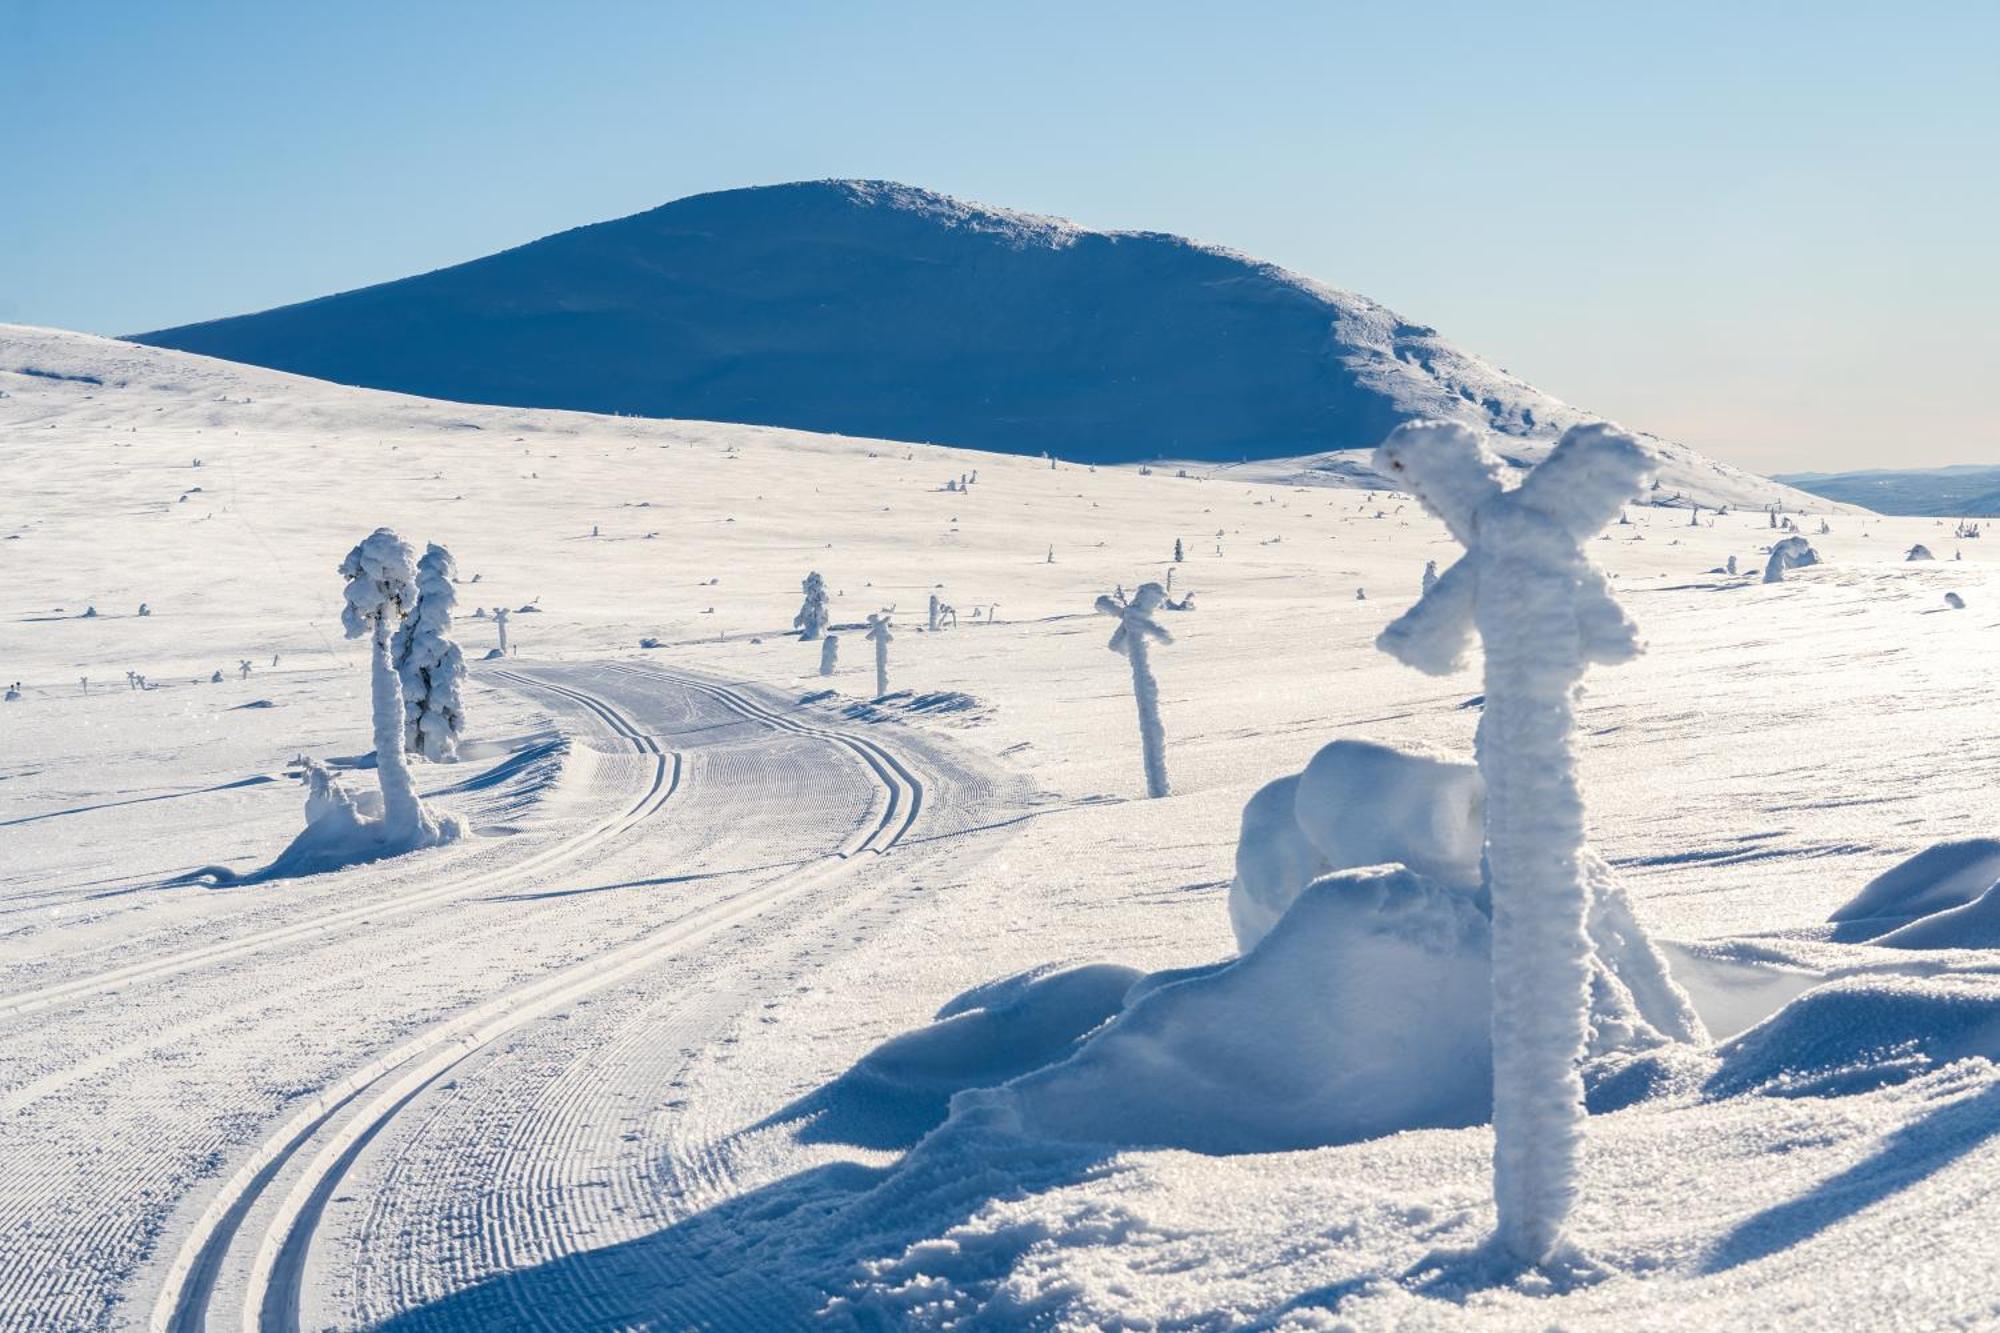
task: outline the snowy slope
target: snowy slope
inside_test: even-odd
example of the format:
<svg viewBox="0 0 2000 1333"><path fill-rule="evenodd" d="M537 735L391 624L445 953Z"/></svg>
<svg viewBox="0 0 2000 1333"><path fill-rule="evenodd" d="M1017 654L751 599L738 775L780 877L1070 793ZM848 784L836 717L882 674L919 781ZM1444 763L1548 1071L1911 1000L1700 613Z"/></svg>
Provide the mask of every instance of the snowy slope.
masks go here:
<svg viewBox="0 0 2000 1333"><path fill-rule="evenodd" d="M1394 425L1416 416L1452 416L1517 438L1528 458L1582 414L1376 303L1222 248L1151 232L1102 232L884 182L825 181L702 194L623 219L580 228L451 268L284 308L140 335L140 341L361 385L464 401L768 424L1095 461L1172 458L1228 462L1370 448ZM1805 503L1788 491L1670 444L1664 486L1710 504Z"/></svg>
<svg viewBox="0 0 2000 1333"><path fill-rule="evenodd" d="M444 1328L1126 1326L1333 1328L1981 1327L1998 1317L2000 979L1990 949L1915 947L1901 920L1827 922L1881 873L1933 843L1996 834L2000 747L1989 666L2000 646L2000 554L1934 520L1831 515L1819 565L1774 586L1712 572L1731 556L1752 569L1774 536L1762 514L1637 507L1592 548L1651 644L1646 658L1588 676L1578 738L1595 846L1614 865L1724 1044L1599 1070L1576 1232L1609 1272L1564 1293L1452 1258L1491 1227L1486 1129L1438 1128L1326 1147L1219 1155L1024 1136L994 1116L942 1121L946 1096L1061 1059L1122 977L1214 963L1235 953L1225 900L1243 802L1341 736L1469 753L1479 676L1425 679L1371 647L1455 543L1402 497L1117 469L753 427L437 403L45 329L0 328L0 675L26 696L0 709L0 1326L43 1329L234 1326ZM226 890L165 882L193 865L260 865L299 827L296 753L352 762L367 749L366 674L336 626L340 555L379 522L458 556L460 610L510 605L519 662L473 665L469 761L418 768L423 788L476 827L468 844L327 876ZM1200 605L1154 653L1174 796L1144 801L1128 673L1094 597L1168 575ZM836 676L784 630L811 569L825 574L839 627L895 603L894 698L875 704L865 644L847 628ZM1025 971L1093 962L1088 986L1007 982ZM931 592L958 606L960 629L919 631ZM492 643L490 622L460 620L472 658ZM1337 1039L1337 1013L1282 1015Z"/></svg>

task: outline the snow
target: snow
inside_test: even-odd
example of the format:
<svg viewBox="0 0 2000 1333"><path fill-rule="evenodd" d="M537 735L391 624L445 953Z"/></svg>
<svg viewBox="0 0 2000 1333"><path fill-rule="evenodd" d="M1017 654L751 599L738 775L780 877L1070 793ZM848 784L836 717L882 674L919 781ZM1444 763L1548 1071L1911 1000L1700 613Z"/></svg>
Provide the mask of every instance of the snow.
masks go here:
<svg viewBox="0 0 2000 1333"><path fill-rule="evenodd" d="M24 505L1 517L7 680L23 682L0 730L0 1323L67 1329L148 1325L182 1260L213 1327L239 1327L252 1294L306 1328L953 1326L1374 1328L1977 1327L1993 1322L2000 1090L1989 1026L2000 977L1990 945L1900 948L1827 918L1877 877L1932 845L1994 836L1997 557L1929 519L1836 517L1818 564L1773 585L1707 573L1778 538L1759 511L1702 518L1641 500L1587 549L1647 638L1647 656L1589 678L1574 739L1594 850L1721 1045L1615 1046L1585 1064L1590 1117L1570 1233L1604 1270L1594 1284L1496 1272L1470 1257L1493 1228L1490 1128L1470 1123L1288 1151L1208 1152L1041 1138L968 1113L942 1132L951 1094L998 1096L1013 1070L1044 1080L1152 1003L1187 1008L1247 983L1226 904L1246 802L1338 739L1463 757L1482 715L1475 681L1409 672L1372 646L1459 544L1412 502L1248 480L1248 469L1137 472L746 427L465 406L365 392L90 337L0 329L0 452ZM266 866L301 829L295 757L313 755L366 795L368 659L331 626L340 556L382 525L450 547L466 605L543 607L509 627L522 656L470 665L460 765L414 767L423 799L463 815L476 837L328 873L223 888L165 883L199 865ZM1102 588L1156 578L1179 534L1203 614L1179 616L1159 709L1174 738L1174 796L1134 798L1131 695L1106 672ZM820 678L817 648L785 633L811 567L848 606L919 605L933 586L1000 615L898 642L898 697L873 705L867 662ZM961 998L964 1042L867 1063ZM1292 1039L1362 1040L1332 1012L1278 1010ZM1203 1071L1193 1026L1170 1073ZM156 688L79 690L134 670ZM947 496L936 479L978 469L975 488ZM874 1117L864 1068L897 1098Z"/></svg>

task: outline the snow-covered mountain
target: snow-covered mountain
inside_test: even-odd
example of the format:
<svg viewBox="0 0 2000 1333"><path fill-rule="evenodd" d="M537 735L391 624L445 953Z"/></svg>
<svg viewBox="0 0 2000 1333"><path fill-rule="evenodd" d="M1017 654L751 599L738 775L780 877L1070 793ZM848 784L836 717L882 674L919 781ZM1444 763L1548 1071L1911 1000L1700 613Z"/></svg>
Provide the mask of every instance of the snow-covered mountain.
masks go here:
<svg viewBox="0 0 2000 1333"><path fill-rule="evenodd" d="M136 340L353 384L467 402L761 424L1091 461L1275 459L1370 448L1402 420L1450 416L1513 438L1527 461L1584 414L1377 303L1230 250L1160 233L1098 231L885 182L821 181L701 194L623 219L586 226L451 268L268 311L142 334ZM1804 497L1669 442L1654 441L1663 456L1662 491L1708 504L1807 506Z"/></svg>
<svg viewBox="0 0 2000 1333"><path fill-rule="evenodd" d="M1779 479L1802 490L1848 504L1864 506L1882 513L1928 516L2000 517L2000 466L1960 465L1929 469L1883 469L1838 473L1797 473Z"/></svg>

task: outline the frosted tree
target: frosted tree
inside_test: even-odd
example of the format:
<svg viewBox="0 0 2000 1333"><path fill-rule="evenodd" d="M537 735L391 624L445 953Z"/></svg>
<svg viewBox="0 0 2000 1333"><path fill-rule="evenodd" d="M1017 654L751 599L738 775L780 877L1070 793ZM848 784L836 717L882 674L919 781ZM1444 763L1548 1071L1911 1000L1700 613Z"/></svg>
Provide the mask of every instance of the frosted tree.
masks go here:
<svg viewBox="0 0 2000 1333"><path fill-rule="evenodd" d="M1164 733L1159 713L1157 683L1149 664L1149 639L1165 644L1172 643L1171 635L1152 618L1165 600L1165 593L1160 584L1148 582L1139 586L1130 601L1101 595L1094 604L1099 612L1119 618L1120 624L1107 645L1112 651L1124 654L1130 662L1139 722L1144 769L1149 797L1166 797L1170 790L1164 759Z"/></svg>
<svg viewBox="0 0 2000 1333"><path fill-rule="evenodd" d="M1173 550L1173 560L1177 563L1184 562L1185 556L1184 545L1182 539L1176 538Z"/></svg>
<svg viewBox="0 0 2000 1333"><path fill-rule="evenodd" d="M1422 575L1421 586L1421 593L1429 593L1439 578L1435 560L1428 560Z"/></svg>
<svg viewBox="0 0 2000 1333"><path fill-rule="evenodd" d="M390 529L380 527L351 550L338 569L346 583L342 621L347 638L367 638L370 643L374 743L386 835L395 842L419 845L438 839L439 827L419 801L404 753L404 709L398 677L391 662L390 647L396 628L417 599L414 550Z"/></svg>
<svg viewBox="0 0 2000 1333"><path fill-rule="evenodd" d="M1768 584L1784 581L1785 572L1790 569L1818 564L1820 558L1805 537L1797 536L1783 539L1773 545L1762 581Z"/></svg>
<svg viewBox="0 0 2000 1333"><path fill-rule="evenodd" d="M1492 915L1495 1190L1499 1247L1522 1263L1541 1265L1564 1257L1563 1226L1577 1191L1577 1160L1585 1114L1577 1062L1586 1050L1592 947L1586 923L1591 900L1581 793L1572 743L1575 692L1588 665L1623 663L1641 652L1637 633L1581 545L1612 522L1654 469L1654 459L1635 438L1602 423L1573 427L1516 490L1503 487L1504 464L1467 428L1454 423L1419 421L1400 426L1377 450L1374 466L1407 485L1468 550L1415 606L1383 631L1377 646L1427 674L1446 674L1460 667L1475 629L1485 648L1485 702L1475 741L1478 767L1486 787L1485 846Z"/></svg>
<svg viewBox="0 0 2000 1333"><path fill-rule="evenodd" d="M868 629L865 637L874 643L876 681L876 698L886 696L888 692L888 665L889 645L893 639L889 615L885 613L870 613L868 617Z"/></svg>
<svg viewBox="0 0 2000 1333"><path fill-rule="evenodd" d="M406 750L438 763L456 760L458 740L464 729L463 683L467 674L461 649L452 636L456 565L447 549L432 543L417 565L417 605L394 634L391 650L403 695Z"/></svg>
<svg viewBox="0 0 2000 1333"><path fill-rule="evenodd" d="M828 634L822 640L819 668L819 674L823 677L828 677L834 674L837 667L839 644L839 635Z"/></svg>
<svg viewBox="0 0 2000 1333"><path fill-rule="evenodd" d="M937 632L940 627L940 618L942 603L934 592L929 595L927 628L929 632Z"/></svg>
<svg viewBox="0 0 2000 1333"><path fill-rule="evenodd" d="M824 580L817 571L812 571L802 582L803 601L799 612L795 615L793 623L800 632L800 641L811 641L820 639L829 620L829 603Z"/></svg>

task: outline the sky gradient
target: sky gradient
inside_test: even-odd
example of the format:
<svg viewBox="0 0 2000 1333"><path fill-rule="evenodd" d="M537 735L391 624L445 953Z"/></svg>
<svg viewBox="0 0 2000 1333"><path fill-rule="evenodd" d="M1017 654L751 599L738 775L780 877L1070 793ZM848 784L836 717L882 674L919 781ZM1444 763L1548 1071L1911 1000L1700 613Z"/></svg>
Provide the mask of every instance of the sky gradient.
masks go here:
<svg viewBox="0 0 2000 1333"><path fill-rule="evenodd" d="M887 178L1100 226L1167 230L1227 244L1378 299L1570 402L1765 471L2000 462L2000 415L1987 384L1999 353L1999 5L1234 5L1089 5L239 4L0 0L0 115L15 133L0 187L0 320L124 334L268 307L431 269L704 190L830 176Z"/></svg>

